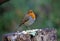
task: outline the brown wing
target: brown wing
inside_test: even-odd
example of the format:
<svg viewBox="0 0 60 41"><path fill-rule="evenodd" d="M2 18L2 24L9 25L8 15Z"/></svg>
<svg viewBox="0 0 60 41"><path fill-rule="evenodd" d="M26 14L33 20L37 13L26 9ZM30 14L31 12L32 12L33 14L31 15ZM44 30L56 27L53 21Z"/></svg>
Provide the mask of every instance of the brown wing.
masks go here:
<svg viewBox="0 0 60 41"><path fill-rule="evenodd" d="M23 24L29 20L28 16L27 18L24 18L20 24L19 26L23 25Z"/></svg>

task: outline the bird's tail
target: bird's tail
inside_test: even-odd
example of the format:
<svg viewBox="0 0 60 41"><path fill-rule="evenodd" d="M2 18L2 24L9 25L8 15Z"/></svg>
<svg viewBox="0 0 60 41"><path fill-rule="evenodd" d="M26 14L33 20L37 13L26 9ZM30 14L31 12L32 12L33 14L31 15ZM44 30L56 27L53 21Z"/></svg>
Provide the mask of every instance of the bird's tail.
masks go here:
<svg viewBox="0 0 60 41"><path fill-rule="evenodd" d="M18 31L22 31L20 30L19 30L23 24L22 22L21 24L19 24L15 30L17 32Z"/></svg>

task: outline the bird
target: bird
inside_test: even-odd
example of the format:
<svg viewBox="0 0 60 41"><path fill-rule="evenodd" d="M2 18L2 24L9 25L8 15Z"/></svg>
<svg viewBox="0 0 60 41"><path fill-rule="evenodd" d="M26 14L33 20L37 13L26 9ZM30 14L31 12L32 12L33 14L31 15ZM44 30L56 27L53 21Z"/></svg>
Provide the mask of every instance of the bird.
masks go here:
<svg viewBox="0 0 60 41"><path fill-rule="evenodd" d="M23 24L27 27L31 25L35 22L36 18L36 14L32 11L34 10L29 10L22 20L20 24L19 23L19 27L23 25Z"/></svg>

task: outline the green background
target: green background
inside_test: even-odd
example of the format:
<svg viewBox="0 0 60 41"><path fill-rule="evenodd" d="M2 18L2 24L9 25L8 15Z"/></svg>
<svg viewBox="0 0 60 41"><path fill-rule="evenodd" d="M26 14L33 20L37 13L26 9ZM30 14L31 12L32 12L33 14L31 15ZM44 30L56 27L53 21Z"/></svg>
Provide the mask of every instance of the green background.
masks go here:
<svg viewBox="0 0 60 41"><path fill-rule="evenodd" d="M58 40L59 41L60 39L60 4L59 0L10 0L10 1L5 3L1 5L0 4L0 8L6 8L3 10L6 10L2 13L0 13L0 41L2 36L2 35L6 33L14 32L17 27L18 29L18 26L23 18L24 16L28 11L29 10L31 9L32 10L37 14L37 18L35 22L35 23L28 27L31 29L42 28L50 27L48 28L56 28L57 30L57 34L58 38L57 36ZM43 9L46 3L47 4L50 6L51 6L51 12L50 10L48 14L46 14L46 13L46 9L44 9L45 11L41 11L40 9L40 5L41 7L42 5ZM27 29L24 25L22 26L21 26L20 30L27 30ZM48 17L47 18L47 16L48 16Z"/></svg>

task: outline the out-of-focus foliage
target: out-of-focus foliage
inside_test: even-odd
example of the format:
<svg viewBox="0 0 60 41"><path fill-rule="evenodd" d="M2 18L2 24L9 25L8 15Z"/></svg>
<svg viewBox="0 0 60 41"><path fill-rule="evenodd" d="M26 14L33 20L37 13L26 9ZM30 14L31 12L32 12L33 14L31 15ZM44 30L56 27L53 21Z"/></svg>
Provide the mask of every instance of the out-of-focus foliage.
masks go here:
<svg viewBox="0 0 60 41"><path fill-rule="evenodd" d="M0 13L0 33L3 33L15 31L15 30L18 26L21 21L26 13L27 13L27 11L31 9L38 15L37 18L37 19L33 25L29 26L31 29L36 28L43 28L48 27L52 28L53 27L57 29L57 33L59 38L58 37L58 41L59 41L60 35L60 4L59 0L10 0L10 1L5 3L1 5L0 4L0 8L3 8L3 9ZM20 29L24 30L28 28L25 28L24 24ZM0 9L0 10L1 10L2 9ZM4 13L1 13L2 12Z"/></svg>

